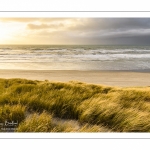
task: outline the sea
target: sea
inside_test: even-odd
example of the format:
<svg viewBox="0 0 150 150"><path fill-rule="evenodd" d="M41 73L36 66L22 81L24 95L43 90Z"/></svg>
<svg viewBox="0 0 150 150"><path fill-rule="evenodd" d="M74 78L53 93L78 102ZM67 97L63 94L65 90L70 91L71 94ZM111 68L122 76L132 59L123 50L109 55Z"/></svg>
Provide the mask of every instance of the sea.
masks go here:
<svg viewBox="0 0 150 150"><path fill-rule="evenodd" d="M117 70L121 70L132 71L130 70L139 71L150 71L150 46L126 46L94 45L0 45L0 69L33 70Z"/></svg>

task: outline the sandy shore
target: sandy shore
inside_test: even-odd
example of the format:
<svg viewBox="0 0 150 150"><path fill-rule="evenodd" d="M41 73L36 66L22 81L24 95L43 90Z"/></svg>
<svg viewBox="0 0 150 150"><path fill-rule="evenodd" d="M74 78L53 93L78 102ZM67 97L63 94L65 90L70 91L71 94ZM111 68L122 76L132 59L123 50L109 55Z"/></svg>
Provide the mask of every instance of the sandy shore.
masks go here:
<svg viewBox="0 0 150 150"><path fill-rule="evenodd" d="M58 81L65 82L74 80L88 83L100 84L114 86L128 87L129 86L150 86L150 71L149 73L147 72L144 73L140 72L136 72L108 71L81 71L69 70L71 71L63 70L51 70L53 71L47 70L0 70L0 78L8 78L6 79L13 78L22 78L36 80L43 80Z"/></svg>

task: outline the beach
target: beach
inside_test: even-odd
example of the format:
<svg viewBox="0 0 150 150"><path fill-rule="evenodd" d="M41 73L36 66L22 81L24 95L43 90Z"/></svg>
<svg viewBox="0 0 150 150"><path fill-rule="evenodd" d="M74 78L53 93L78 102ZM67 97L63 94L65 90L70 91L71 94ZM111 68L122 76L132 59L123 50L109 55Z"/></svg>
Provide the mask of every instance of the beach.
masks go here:
<svg viewBox="0 0 150 150"><path fill-rule="evenodd" d="M38 80L42 81L47 80L56 82L60 82L77 81L88 83L103 85L114 86L125 87L150 86L150 72L144 72L124 71L88 71L70 70L0 70L0 78L7 78L5 79L18 78L34 80Z"/></svg>

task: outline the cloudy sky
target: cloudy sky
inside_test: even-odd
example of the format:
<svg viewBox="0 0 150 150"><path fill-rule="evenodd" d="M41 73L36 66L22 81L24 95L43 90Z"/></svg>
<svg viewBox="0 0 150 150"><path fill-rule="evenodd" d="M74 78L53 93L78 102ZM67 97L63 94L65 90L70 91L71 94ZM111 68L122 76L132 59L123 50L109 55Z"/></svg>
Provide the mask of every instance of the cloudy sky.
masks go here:
<svg viewBox="0 0 150 150"><path fill-rule="evenodd" d="M150 45L150 18L0 18L0 44L89 44L110 45Z"/></svg>

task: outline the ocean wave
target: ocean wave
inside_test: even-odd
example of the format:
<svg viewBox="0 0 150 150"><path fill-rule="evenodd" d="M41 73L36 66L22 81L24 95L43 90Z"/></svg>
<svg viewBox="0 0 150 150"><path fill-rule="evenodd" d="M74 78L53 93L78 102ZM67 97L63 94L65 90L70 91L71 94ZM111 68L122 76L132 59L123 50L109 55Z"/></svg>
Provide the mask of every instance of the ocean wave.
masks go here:
<svg viewBox="0 0 150 150"><path fill-rule="evenodd" d="M65 65L66 66L71 69L70 70L74 68L74 67L79 68L100 69L105 69L109 68L116 69L138 69L144 68L145 69L150 68L150 47L134 46L79 46L30 46L32 45L24 46L19 46L15 45L17 46L0 46L0 63L5 63L6 65L9 63L16 63L17 66L20 66L22 64L29 63L38 65L42 64L43 68L52 68L48 66L53 66L53 69L56 69L56 65L57 63L57 68L65 69Z"/></svg>

